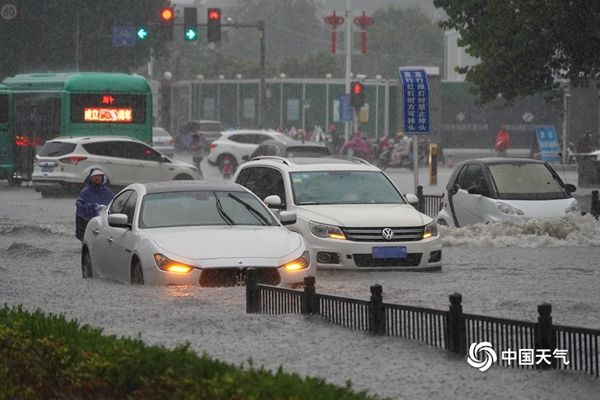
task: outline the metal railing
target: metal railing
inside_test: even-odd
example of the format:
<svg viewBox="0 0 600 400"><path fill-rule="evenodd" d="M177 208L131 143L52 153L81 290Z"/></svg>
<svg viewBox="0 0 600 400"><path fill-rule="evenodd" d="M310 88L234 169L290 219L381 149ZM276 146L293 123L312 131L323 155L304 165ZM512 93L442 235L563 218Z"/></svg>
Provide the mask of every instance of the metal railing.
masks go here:
<svg viewBox="0 0 600 400"><path fill-rule="evenodd" d="M599 378L600 354L599 350L600 330L556 325L552 324L551 305L545 303L538 306L538 322L531 322L462 313L462 295L455 293L449 296L449 307L447 311L404 305L383 303L383 289L381 285L373 285L370 289L371 294L370 301L316 293L314 276L304 279L304 291L258 284L256 270L248 269L246 277L246 308L248 313L317 315L330 323L355 330L368 332L374 335L385 335L414 340L464 356L472 357L475 346L489 341L499 366L544 369L565 369L582 371ZM530 353L529 359L522 359L521 351Z"/></svg>

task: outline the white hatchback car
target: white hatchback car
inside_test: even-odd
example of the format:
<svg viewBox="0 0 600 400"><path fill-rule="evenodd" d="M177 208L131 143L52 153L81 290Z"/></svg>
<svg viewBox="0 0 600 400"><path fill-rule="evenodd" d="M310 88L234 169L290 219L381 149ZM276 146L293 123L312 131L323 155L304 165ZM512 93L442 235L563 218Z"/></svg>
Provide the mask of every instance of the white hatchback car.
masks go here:
<svg viewBox="0 0 600 400"><path fill-rule="evenodd" d="M281 213L279 219L251 192L237 184L212 184L189 182L160 182L130 185L118 194L106 208L87 225L82 246L82 274L84 278L101 277L133 284L179 284L209 286L232 286L243 283L247 269L251 267L256 269L259 282L272 285L293 286L303 285L304 276L315 275L305 240L298 234L285 229L282 224L295 223L296 217L293 212Z"/></svg>
<svg viewBox="0 0 600 400"><path fill-rule="evenodd" d="M457 165L450 178L442 198L441 209L437 216L437 224L458 227L479 223L488 223L513 218L519 219L530 218L557 218L572 214L579 214L581 210L579 202L570 195L577 189L571 184L564 184L559 176L550 165L543 161L521 158L484 158L464 161Z"/></svg>
<svg viewBox="0 0 600 400"><path fill-rule="evenodd" d="M256 158L240 166L234 177L235 181L251 190L271 207L297 212L297 222L287 228L302 234L309 243L315 255L317 269L398 270L432 271L442 269L442 245L436 223L430 216L420 213L412 204L418 204L418 199L414 194L403 195L383 171L361 159L333 157L311 158L285 158L265 156Z"/></svg>
<svg viewBox="0 0 600 400"><path fill-rule="evenodd" d="M208 157L208 163L214 166L218 166L219 170L222 171L225 157L229 157L233 169L237 168L244 160L250 156L260 143L266 140L273 139L285 140L287 136L276 131L268 130L231 130L223 132L220 138L210 144L210 153Z"/></svg>
<svg viewBox="0 0 600 400"><path fill-rule="evenodd" d="M32 179L34 189L44 196L58 192L76 192L81 189L82 185L90 170L95 167L101 169L107 177L111 186L116 187L124 187L135 182L144 182L174 180L189 180L202 179L196 167L188 164L170 159L143 142L128 137L110 136L94 136L92 137L64 137L47 141L35 157Z"/></svg>

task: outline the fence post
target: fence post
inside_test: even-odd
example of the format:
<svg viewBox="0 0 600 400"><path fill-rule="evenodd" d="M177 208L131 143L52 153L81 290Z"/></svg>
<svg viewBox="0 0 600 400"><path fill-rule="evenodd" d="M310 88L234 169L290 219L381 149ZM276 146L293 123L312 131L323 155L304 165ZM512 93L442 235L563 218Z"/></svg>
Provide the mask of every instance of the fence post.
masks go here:
<svg viewBox="0 0 600 400"><path fill-rule="evenodd" d="M319 305L316 298L315 280L315 276L308 276L304 278L304 291L302 299L302 314L319 314Z"/></svg>
<svg viewBox="0 0 600 400"><path fill-rule="evenodd" d="M417 191L416 196L418 197L419 203L418 208L419 206L419 212L423 213L424 211L424 203L425 201L423 191L423 187L422 185L418 185L417 187Z"/></svg>
<svg viewBox="0 0 600 400"><path fill-rule="evenodd" d="M370 333L376 335L385 335L385 319L384 310L382 305L383 303L382 286L378 284L370 287L371 296L370 299L369 319L370 325Z"/></svg>
<svg viewBox="0 0 600 400"><path fill-rule="evenodd" d="M598 190L593 190L591 193L591 207L590 212L594 217L598 217L600 214L600 205L599 194Z"/></svg>
<svg viewBox="0 0 600 400"><path fill-rule="evenodd" d="M461 355L466 355L466 326L462 308L462 295L459 293L454 293L449 296L450 303L448 316L447 339L448 350Z"/></svg>
<svg viewBox="0 0 600 400"><path fill-rule="evenodd" d="M544 355L550 355L549 360L552 364L548 365L543 359L539 360L542 361L536 366L543 369L556 368L556 361L552 355L556 347L556 339L551 316L552 308L551 304L545 303L538 305L538 322L536 331L536 341L535 345L536 349L536 354L538 354L537 350L549 350L549 354L547 351Z"/></svg>
<svg viewBox="0 0 600 400"><path fill-rule="evenodd" d="M259 298L257 274L255 268L248 268L246 271L246 313L259 313Z"/></svg>

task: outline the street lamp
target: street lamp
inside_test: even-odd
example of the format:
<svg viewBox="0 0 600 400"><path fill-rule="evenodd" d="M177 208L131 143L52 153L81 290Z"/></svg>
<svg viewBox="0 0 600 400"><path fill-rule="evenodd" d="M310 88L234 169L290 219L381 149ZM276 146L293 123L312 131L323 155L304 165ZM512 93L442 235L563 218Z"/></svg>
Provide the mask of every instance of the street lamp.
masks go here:
<svg viewBox="0 0 600 400"><path fill-rule="evenodd" d="M216 119L220 121L220 107L221 87L221 82L224 78L224 75L219 75L218 78L219 80L217 86L218 86L217 95L217 117Z"/></svg>
<svg viewBox="0 0 600 400"><path fill-rule="evenodd" d="M286 73L281 73L279 77L280 77L280 123L279 125L280 131L283 131L283 82L286 77Z"/></svg>
<svg viewBox="0 0 600 400"><path fill-rule="evenodd" d="M240 85L239 80L243 79L241 74L237 74L236 77L237 81L238 79L237 86L237 126L239 129L240 125Z"/></svg>
<svg viewBox="0 0 600 400"><path fill-rule="evenodd" d="M568 79L566 80L562 80L560 84L562 90L563 100L563 113L562 142L562 164L565 165L567 161L567 138L568 116L568 98L571 97L570 83Z"/></svg>
<svg viewBox="0 0 600 400"><path fill-rule="evenodd" d="M380 81L383 77L379 74L375 76L376 80L376 94L375 99L376 97L375 106L375 139L378 140L378 131L379 111L379 87Z"/></svg>
<svg viewBox="0 0 600 400"><path fill-rule="evenodd" d="M328 131L329 129L329 112L330 108L329 99L329 89L330 81L332 77L332 73L327 73L326 76L327 81L326 84L326 119L325 130Z"/></svg>

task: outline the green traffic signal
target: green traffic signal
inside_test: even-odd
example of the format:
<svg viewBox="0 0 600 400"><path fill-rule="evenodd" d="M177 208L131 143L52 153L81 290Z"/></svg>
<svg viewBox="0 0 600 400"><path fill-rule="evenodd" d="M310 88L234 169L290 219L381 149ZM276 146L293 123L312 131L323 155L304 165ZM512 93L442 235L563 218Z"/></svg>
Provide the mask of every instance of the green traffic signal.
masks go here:
<svg viewBox="0 0 600 400"><path fill-rule="evenodd" d="M198 33L197 29L191 28L187 28L184 33L184 39L187 41L194 41L198 39Z"/></svg>
<svg viewBox="0 0 600 400"><path fill-rule="evenodd" d="M147 39L149 35L149 34L148 30L144 27L141 27L137 29L136 34L137 39L142 41Z"/></svg>

